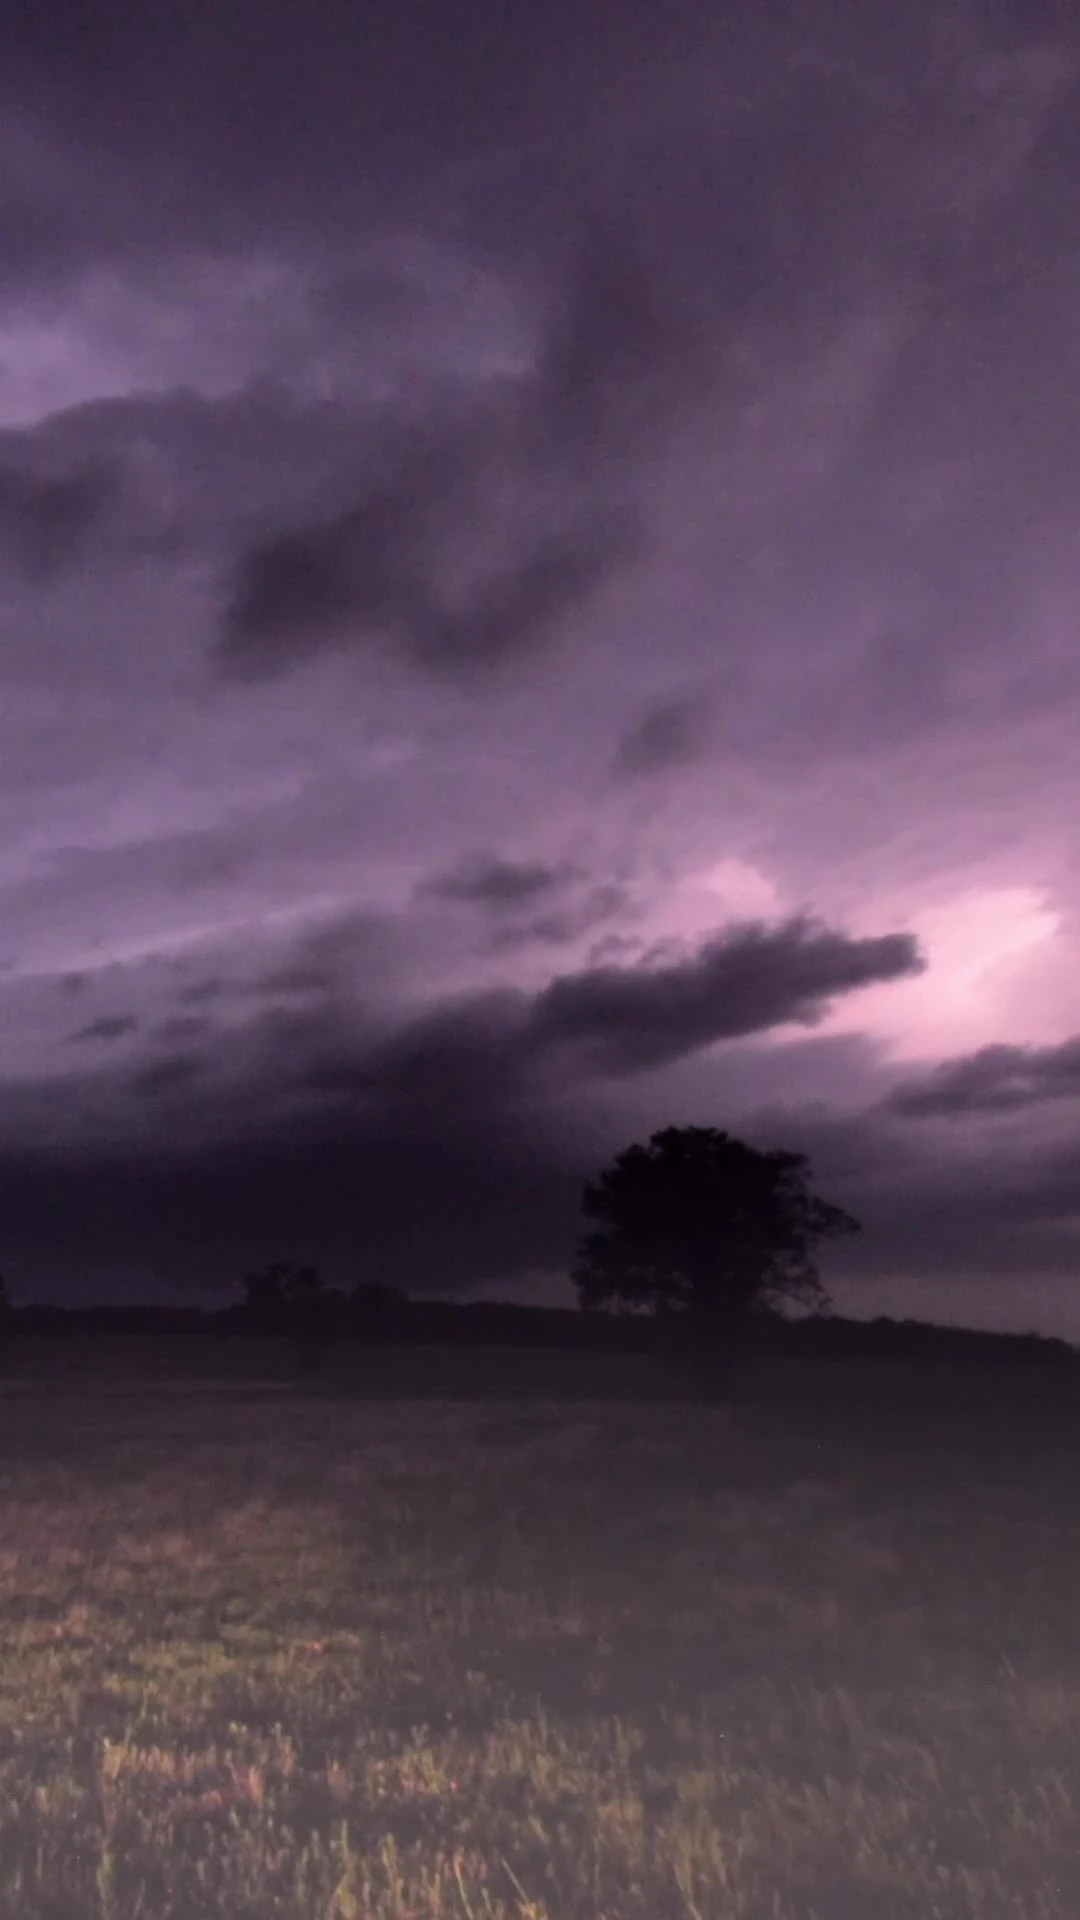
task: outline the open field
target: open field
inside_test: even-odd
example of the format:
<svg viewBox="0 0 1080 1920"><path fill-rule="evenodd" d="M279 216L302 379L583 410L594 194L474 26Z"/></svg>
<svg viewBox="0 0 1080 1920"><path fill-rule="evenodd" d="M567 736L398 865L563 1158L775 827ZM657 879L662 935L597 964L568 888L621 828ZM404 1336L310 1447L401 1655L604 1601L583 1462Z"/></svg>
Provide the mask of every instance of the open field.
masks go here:
<svg viewBox="0 0 1080 1920"><path fill-rule="evenodd" d="M572 1398L680 1397L681 1389L647 1354L488 1348L451 1349L435 1346L367 1347L359 1339L328 1343L320 1369L319 1388L380 1397L415 1396L487 1398L494 1394L541 1394ZM21 1335L4 1358L0 1379L0 1393L21 1382L65 1382L80 1390L98 1385L175 1382L294 1383L297 1369L290 1341L278 1338L201 1336L171 1339L151 1336L94 1334L68 1340Z"/></svg>
<svg viewBox="0 0 1080 1920"><path fill-rule="evenodd" d="M503 1920L1000 1920L1075 1920L1080 1910L1080 1503L1076 1496L1080 1409L1071 1377L786 1362L762 1369L753 1395L726 1409L628 1397L639 1357L425 1352L382 1357L382 1395L225 1387L121 1392L23 1373L0 1388L0 1912L26 1920ZM593 1368L594 1397L556 1391L581 1359Z"/></svg>

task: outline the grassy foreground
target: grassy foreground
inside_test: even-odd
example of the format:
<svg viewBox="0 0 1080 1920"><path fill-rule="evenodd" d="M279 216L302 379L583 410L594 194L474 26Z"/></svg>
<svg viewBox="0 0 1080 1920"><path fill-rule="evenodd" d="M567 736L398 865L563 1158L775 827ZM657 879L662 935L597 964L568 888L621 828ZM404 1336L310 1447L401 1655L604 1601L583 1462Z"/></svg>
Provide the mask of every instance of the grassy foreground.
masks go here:
<svg viewBox="0 0 1080 1920"><path fill-rule="evenodd" d="M1001 1920L1075 1920L1080 1910L1080 1506L1074 1490L1080 1411L1046 1378L970 1392L847 1369L794 1372L737 1406L363 1401L243 1390L103 1395L29 1385L0 1399L0 1913L17 1920L611 1920Z"/></svg>

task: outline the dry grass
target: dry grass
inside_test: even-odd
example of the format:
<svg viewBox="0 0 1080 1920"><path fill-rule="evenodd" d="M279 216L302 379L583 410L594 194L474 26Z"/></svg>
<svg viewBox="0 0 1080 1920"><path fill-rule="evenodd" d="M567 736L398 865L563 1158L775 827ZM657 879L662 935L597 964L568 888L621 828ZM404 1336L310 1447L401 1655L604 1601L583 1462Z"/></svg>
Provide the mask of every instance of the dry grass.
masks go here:
<svg viewBox="0 0 1080 1920"><path fill-rule="evenodd" d="M30 1920L329 1920L736 1920L1074 1920L1080 1909L1080 1640L1076 1632L1080 1523L1072 1470L1080 1422L1060 1382L981 1383L949 1397L926 1375L778 1368L752 1403L726 1408L535 1398L507 1404L175 1393L126 1398L23 1385L0 1403L0 1912ZM442 1355L442 1367L467 1371L473 1356Z"/></svg>

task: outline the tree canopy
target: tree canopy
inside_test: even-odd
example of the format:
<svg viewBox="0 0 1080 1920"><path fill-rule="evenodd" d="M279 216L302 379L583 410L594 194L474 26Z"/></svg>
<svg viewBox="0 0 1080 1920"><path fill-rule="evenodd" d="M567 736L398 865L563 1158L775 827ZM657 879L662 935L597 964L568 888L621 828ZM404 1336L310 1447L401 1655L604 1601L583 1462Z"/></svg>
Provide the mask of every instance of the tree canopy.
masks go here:
<svg viewBox="0 0 1080 1920"><path fill-rule="evenodd" d="M323 1283L315 1266L299 1267L287 1262L276 1262L261 1270L243 1275L243 1284L247 1308L255 1317L266 1320L277 1320L293 1315L318 1301L323 1292Z"/></svg>
<svg viewBox="0 0 1080 1920"><path fill-rule="evenodd" d="M811 1256L816 1240L860 1230L857 1220L809 1192L809 1160L804 1154L756 1149L720 1130L692 1126L656 1131L646 1145L630 1145L583 1193L583 1213L600 1224L582 1238L571 1277L584 1310L652 1310L659 1315L682 1314L704 1330L705 1325L736 1334L757 1307L774 1307L785 1297L819 1310L829 1304Z"/></svg>

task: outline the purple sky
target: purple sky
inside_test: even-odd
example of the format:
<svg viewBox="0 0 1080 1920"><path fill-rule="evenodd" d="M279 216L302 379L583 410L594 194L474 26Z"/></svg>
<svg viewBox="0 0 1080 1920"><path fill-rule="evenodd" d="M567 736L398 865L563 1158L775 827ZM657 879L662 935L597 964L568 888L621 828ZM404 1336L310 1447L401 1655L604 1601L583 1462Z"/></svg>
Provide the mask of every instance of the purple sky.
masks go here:
<svg viewBox="0 0 1080 1920"><path fill-rule="evenodd" d="M811 1156L814 1187L865 1225L821 1260L835 1306L1080 1335L1080 990L1076 798L1080 707L1080 21L1063 5L616 5L613 0L371 0L106 0L84 9L0 0L0 1010L0 1257L16 1298L206 1298L263 1258L318 1259L327 1277L566 1300L582 1180L654 1127L698 1121Z"/></svg>

